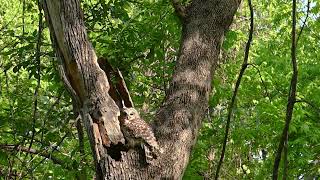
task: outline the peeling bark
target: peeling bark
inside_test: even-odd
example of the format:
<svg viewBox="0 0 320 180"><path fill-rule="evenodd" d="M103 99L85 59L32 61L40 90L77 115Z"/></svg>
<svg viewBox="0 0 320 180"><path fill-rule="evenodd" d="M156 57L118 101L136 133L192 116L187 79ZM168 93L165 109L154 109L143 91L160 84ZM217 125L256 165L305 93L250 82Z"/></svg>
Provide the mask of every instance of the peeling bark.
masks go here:
<svg viewBox="0 0 320 180"><path fill-rule="evenodd" d="M183 28L180 51L172 81L163 106L159 109L154 123L156 135L163 152L154 163L149 165L143 162L143 156L139 149L124 150L122 145L124 141L119 125L118 119L119 111L112 88L120 88L110 86L107 75L99 66L96 55L88 39L84 25L82 14L78 0L45 0L43 7L50 30L52 39L60 64L61 77L77 105L90 140L97 172L96 179L181 179L188 162L191 151L196 139L199 128L208 106L209 95L212 89L211 82L219 57L220 49L224 34L231 24L234 15L240 3L240 0L227 0L223 1L213 0L193 0L189 6L184 7L184 16L181 16ZM130 98L119 92L120 96L130 103Z"/></svg>
<svg viewBox="0 0 320 180"><path fill-rule="evenodd" d="M98 177L102 176L100 167L101 161L107 153L105 148L113 144L124 143L124 139L118 122L119 108L109 95L108 92L110 88L107 78L105 74L98 64L96 55L92 46L88 39L84 24L83 17L80 7L80 1L62 0L47 0L43 2L43 8L46 15L46 19L50 29L51 37L59 62L59 66L60 74L67 88L71 93L74 100L81 114L83 122L88 134L98 174Z"/></svg>

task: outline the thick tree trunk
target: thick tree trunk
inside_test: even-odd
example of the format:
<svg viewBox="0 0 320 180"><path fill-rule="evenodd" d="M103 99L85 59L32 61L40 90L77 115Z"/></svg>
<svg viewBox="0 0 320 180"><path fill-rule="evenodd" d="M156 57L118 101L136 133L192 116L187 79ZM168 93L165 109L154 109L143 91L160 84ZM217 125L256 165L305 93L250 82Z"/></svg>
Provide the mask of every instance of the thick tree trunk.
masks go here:
<svg viewBox="0 0 320 180"><path fill-rule="evenodd" d="M188 162L191 150L195 142L201 122L205 115L211 90L212 77L219 58L220 48L225 31L227 30L240 3L240 0L193 0L189 7L176 9L185 11L180 15L183 23L183 32L180 51L172 81L164 103L158 113L154 122L156 135L163 152L154 164L148 165L142 162L141 154L138 149L131 149L127 152L119 149L118 143L124 141L117 119L119 110L115 103L108 94L109 86L107 77L99 67L95 53L87 38L79 3L77 0L44 0L44 8L57 54L61 62L61 76L76 102L87 130L92 148L97 170L96 179L181 179ZM109 152L118 153L118 157L113 154Z"/></svg>
<svg viewBox="0 0 320 180"><path fill-rule="evenodd" d="M102 69L99 67L94 49L88 39L83 20L83 14L81 10L79 1L65 0L46 0L42 2L45 13L47 22L49 26L51 37L59 62L58 66L62 79L73 98L75 109L80 113L89 138L96 166L98 178L103 174L100 167L99 163L106 164L102 162L106 153L105 147L121 142L124 143L124 139L119 127L118 117L120 113L118 107L108 94L109 88L109 84L106 76Z"/></svg>

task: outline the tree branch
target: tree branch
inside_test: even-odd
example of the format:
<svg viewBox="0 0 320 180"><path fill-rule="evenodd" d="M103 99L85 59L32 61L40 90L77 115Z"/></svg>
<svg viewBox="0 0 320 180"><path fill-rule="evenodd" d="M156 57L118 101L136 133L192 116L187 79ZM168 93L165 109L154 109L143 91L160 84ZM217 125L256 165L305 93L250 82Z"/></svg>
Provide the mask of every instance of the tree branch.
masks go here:
<svg viewBox="0 0 320 180"><path fill-rule="evenodd" d="M268 89L265 82L262 77L260 70L257 66L258 65L256 65L252 63L248 63L248 67L250 65L256 69L259 75L260 79L261 82L265 90L265 94L269 99L270 103L271 101L271 97L268 91Z"/></svg>
<svg viewBox="0 0 320 180"><path fill-rule="evenodd" d="M52 113L52 109L53 110L55 106L59 104L63 93L64 91L65 90L61 91L58 95L57 98L53 104L51 106L47 112L45 117L46 117L43 121L41 132L41 144L43 143L44 135L44 129L46 125L46 122L49 118L50 113Z"/></svg>
<svg viewBox="0 0 320 180"><path fill-rule="evenodd" d="M38 151L38 150L27 147L21 146L20 145L0 144L0 149L2 149L8 151L21 151L29 154L33 154L41 156L47 158L45 159L50 159L55 164L61 165L64 168L68 170L72 170L71 168L66 165L64 161L55 157L50 153Z"/></svg>
<svg viewBox="0 0 320 180"><path fill-rule="evenodd" d="M40 59L41 55L40 50L41 52L41 42L43 27L43 23L42 21L43 15L41 11L41 8L40 1L38 0L38 8L39 12L38 17L39 17L38 28L38 32L36 50L35 55L37 66L37 70L38 76L36 76L37 80L37 85L34 94L35 101L34 102L33 118L32 131L32 135L31 140L29 145L29 149L31 149L35 135L36 132L35 127L37 116L38 94L39 94L41 75L41 63ZM26 156L27 158L27 155Z"/></svg>
<svg viewBox="0 0 320 180"><path fill-rule="evenodd" d="M22 17L22 25L23 23L22 28L23 28L22 32L22 36L24 36L25 32L25 24L26 26L25 21L25 14L26 6L26 2L27 1L23 0L23 4Z"/></svg>
<svg viewBox="0 0 320 180"><path fill-rule="evenodd" d="M69 134L70 133L66 133L61 139L59 143L54 147L53 148L51 151L50 156L52 156L52 153L55 152L62 143L64 140ZM44 158L36 165L31 169L30 169L28 173L32 174L32 170L33 171L41 164L45 161L47 157ZM66 168L64 169L72 170L72 168L71 168L66 165L62 167ZM20 179L22 179L26 176L28 175L26 174Z"/></svg>
<svg viewBox="0 0 320 180"><path fill-rule="evenodd" d="M288 100L286 113L285 126L283 130L282 134L277 151L276 152L276 156L274 161L273 174L273 180L277 180L278 178L279 164L280 164L282 151L284 149L285 153L284 154L284 164L283 179L287 179L287 170L288 166L287 159L287 152L288 134L290 123L292 119L292 117L294 105L296 101L296 94L297 82L298 74L296 56L296 4L296 0L293 0L292 3L293 3L292 8L292 32L291 37L292 35L291 50L291 59L293 72L289 90Z"/></svg>
<svg viewBox="0 0 320 180"><path fill-rule="evenodd" d="M305 18L303 22L303 24L298 34L297 41L298 42L302 33L304 28L305 28L307 20L309 16L310 8L310 0L308 0L307 5L306 17Z"/></svg>
<svg viewBox="0 0 320 180"><path fill-rule="evenodd" d="M309 101L305 99L298 99L300 100L296 100L295 103L301 103L299 102L305 103L311 107L320 114L320 108L312 102Z"/></svg>
<svg viewBox="0 0 320 180"><path fill-rule="evenodd" d="M225 154L226 146L228 139L228 137L230 126L231 117L233 113L233 108L235 104L237 94L240 86L241 80L247 67L248 67L248 60L250 48L253 36L254 26L254 14L252 5L251 0L248 0L248 3L250 11L250 27L248 40L246 44L245 51L244 59L242 65L242 67L238 76L238 79L237 79L234 91L231 101L228 108L228 113L227 122L225 130L225 134L224 138L223 145L219 162L217 166L217 168L215 176L215 180L218 180L220 169L222 165Z"/></svg>

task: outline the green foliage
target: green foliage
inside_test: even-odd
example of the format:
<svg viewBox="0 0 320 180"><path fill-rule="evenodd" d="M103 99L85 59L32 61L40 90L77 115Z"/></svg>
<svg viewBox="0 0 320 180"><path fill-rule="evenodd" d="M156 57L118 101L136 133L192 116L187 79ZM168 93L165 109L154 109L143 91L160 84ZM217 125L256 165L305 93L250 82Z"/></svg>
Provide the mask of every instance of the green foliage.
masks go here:
<svg viewBox="0 0 320 180"><path fill-rule="evenodd" d="M286 106L292 68L290 62L291 4L285 4L280 1L254 1L255 19L255 29L254 38L249 57L249 66L243 78L237 100L237 105L234 111L229 139L227 146L227 151L220 177L224 179L267 179L271 177L275 152L280 138L284 123ZM319 42L318 29L319 22L314 18L319 16L319 3L311 2L309 18L298 42L298 58L299 74L297 100L295 107L289 135L289 179L294 179L300 176L318 177L320 171L319 156L320 101L319 96L319 51L316 47ZM248 21L241 21L250 17L246 6L241 12L232 30L227 33L225 41L223 45L224 51L222 55L226 57L227 62L220 67L213 81L214 93L210 102L210 113L211 117L202 129L189 165L185 175L185 179L197 179L193 176L213 178L220 155L222 141L227 113L227 107L232 95L232 90L240 68L240 64L243 59L244 44L247 38ZM299 21L297 33L299 32L306 16L306 2L299 5ZM215 157L213 162L207 157L213 150ZM267 152L266 158L262 158L262 150ZM210 131L214 134L208 137L206 131ZM208 141L204 147L203 139ZM204 162L210 163L203 167ZM211 124L209 130L207 123Z"/></svg>
<svg viewBox="0 0 320 180"><path fill-rule="evenodd" d="M56 62L52 48L48 30L46 26L42 35L40 66L36 60L36 50L38 31L38 9L36 1L0 0L0 155L0 177L14 177L29 179L74 179L81 173L85 173L88 178L93 176L94 170L88 141L85 136L85 153L80 153L76 123L69 94L65 91L55 68ZM272 0L268 1L253 1L255 13L255 29L254 38L249 57L250 64L243 78L234 110L226 155L220 175L221 179L269 179L272 172L274 156L283 127L291 74L290 54L291 12L291 4L287 1ZM85 21L90 39L99 57L103 56L122 71L136 106L147 119L151 119L162 102L172 74L175 60L178 50L181 27L169 1L148 0L144 1L84 0L82 4L85 16ZM319 57L320 38L319 34L320 24L319 18L320 2L311 1L310 13L303 31L298 42L298 64L299 68L298 97L289 134L289 179L294 179L300 176L320 176L320 121L320 70ZM221 61L212 82L213 90L210 100L208 114L204 122L183 179L195 179L213 178L219 158L224 134L228 106L243 57L244 46L247 38L249 12L244 2L222 46ZM28 148L34 132L34 137L31 149L46 153L63 162L60 164L38 154L28 154L17 149L6 150L2 145L19 145ZM301 1L298 7L298 34L306 16L306 1ZM36 81L40 77L40 87ZM35 95L37 88L39 92Z"/></svg>

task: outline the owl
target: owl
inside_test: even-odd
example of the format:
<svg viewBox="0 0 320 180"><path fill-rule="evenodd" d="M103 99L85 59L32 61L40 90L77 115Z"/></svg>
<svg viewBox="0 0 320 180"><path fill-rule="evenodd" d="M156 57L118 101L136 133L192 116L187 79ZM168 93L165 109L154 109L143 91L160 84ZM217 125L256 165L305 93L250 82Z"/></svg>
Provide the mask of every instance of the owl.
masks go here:
<svg viewBox="0 0 320 180"><path fill-rule="evenodd" d="M144 120L140 118L139 114L136 109L132 108L126 108L126 107L121 109L120 124L121 130L124 135L124 136L126 140L128 148L129 147L141 146L145 153L146 162L151 163L153 159L157 158L161 152L158 144L154 135L152 128Z"/></svg>

